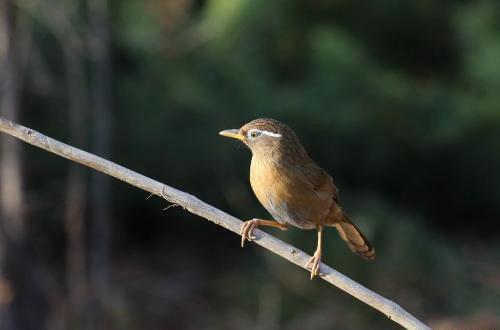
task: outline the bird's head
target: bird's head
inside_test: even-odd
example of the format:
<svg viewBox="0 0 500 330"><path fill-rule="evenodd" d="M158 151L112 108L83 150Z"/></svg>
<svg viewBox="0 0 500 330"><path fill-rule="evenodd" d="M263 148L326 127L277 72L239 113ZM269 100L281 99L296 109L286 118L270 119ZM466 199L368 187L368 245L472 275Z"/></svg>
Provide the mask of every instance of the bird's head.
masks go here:
<svg viewBox="0 0 500 330"><path fill-rule="evenodd" d="M284 148L286 146L298 146L302 148L298 139L292 129L283 123L273 119L265 118L261 118L252 121L244 125L238 129L232 129L221 131L220 135L240 140L241 141L250 148L253 154L262 154L270 151Z"/></svg>

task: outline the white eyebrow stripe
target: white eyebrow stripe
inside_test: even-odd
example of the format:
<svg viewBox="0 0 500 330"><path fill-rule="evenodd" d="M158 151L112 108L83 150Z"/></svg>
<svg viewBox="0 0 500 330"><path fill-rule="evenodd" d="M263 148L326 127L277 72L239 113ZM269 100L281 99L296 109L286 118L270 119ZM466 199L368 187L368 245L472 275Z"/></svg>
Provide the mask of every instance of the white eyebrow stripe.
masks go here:
<svg viewBox="0 0 500 330"><path fill-rule="evenodd" d="M280 138L282 135L278 133L274 133L269 131L256 129L252 129L248 131L248 134L251 134L253 132L260 132L260 133L271 137Z"/></svg>
<svg viewBox="0 0 500 330"><path fill-rule="evenodd" d="M264 134L268 136L279 138L282 136L282 135L278 133L274 133L269 131L261 131L263 135Z"/></svg>

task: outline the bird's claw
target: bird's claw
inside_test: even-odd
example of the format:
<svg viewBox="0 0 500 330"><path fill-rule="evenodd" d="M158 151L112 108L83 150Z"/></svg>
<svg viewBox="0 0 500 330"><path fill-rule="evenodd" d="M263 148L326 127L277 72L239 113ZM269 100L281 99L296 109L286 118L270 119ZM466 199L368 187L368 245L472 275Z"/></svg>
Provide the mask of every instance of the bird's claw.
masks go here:
<svg viewBox="0 0 500 330"><path fill-rule="evenodd" d="M241 247L244 247L245 240L251 241L256 238L256 237L252 235L254 228L258 226L258 221L254 219L244 222L244 223L241 228L240 233L242 236L241 243Z"/></svg>
<svg viewBox="0 0 500 330"><path fill-rule="evenodd" d="M316 276L322 275L319 273L319 269L321 262L321 252L320 250L316 250L313 256L309 259L305 265L305 268L311 270L311 280Z"/></svg>

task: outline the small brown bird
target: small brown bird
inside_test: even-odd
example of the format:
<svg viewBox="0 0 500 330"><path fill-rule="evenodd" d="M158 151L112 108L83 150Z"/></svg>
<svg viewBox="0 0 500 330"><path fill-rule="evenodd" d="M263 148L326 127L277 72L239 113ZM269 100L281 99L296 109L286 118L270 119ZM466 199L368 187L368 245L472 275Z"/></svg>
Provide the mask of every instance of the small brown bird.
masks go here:
<svg viewBox="0 0 500 330"><path fill-rule="evenodd" d="M306 267L311 269L311 279L319 273L322 249L322 232L324 226L332 226L337 229L341 237L348 245L351 250L366 260L371 260L375 258L375 253L374 249L358 228L352 223L339 206L338 191L330 175L316 164L309 156L292 129L283 123L273 119L262 118L251 121L240 128L221 131L220 135L237 139L241 141L251 149L252 155L250 170L250 182L253 190L258 199L276 221L253 219L244 223L241 229L242 238L241 242L242 248L246 239L252 241L252 230L259 226L268 226L275 227L285 230L291 225L303 229L316 229L318 234L317 248L314 254L307 263Z"/></svg>

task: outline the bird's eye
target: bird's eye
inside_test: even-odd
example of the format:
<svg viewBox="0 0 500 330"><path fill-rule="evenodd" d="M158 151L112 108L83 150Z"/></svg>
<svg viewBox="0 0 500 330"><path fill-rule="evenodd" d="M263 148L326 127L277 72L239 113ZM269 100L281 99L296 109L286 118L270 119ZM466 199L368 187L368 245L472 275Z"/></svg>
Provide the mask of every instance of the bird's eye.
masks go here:
<svg viewBox="0 0 500 330"><path fill-rule="evenodd" d="M249 131L247 136L248 136L249 140L250 138L251 140L256 138L261 135L261 132L260 132L256 130L253 130Z"/></svg>

